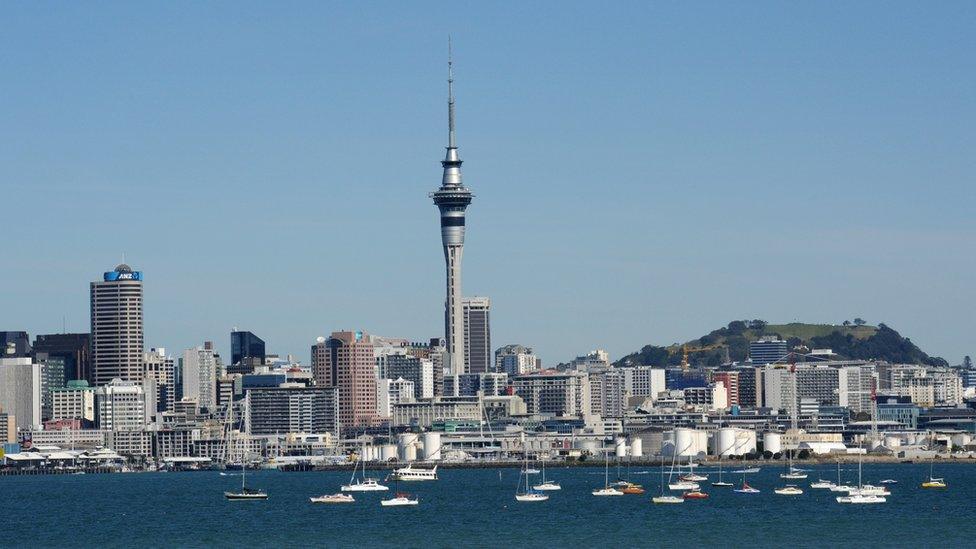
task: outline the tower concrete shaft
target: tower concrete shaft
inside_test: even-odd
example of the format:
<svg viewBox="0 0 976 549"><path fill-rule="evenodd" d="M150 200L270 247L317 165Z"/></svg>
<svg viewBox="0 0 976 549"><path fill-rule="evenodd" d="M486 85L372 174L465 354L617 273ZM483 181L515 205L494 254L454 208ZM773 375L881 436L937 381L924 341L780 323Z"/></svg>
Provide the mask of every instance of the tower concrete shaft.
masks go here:
<svg viewBox="0 0 976 549"><path fill-rule="evenodd" d="M463 184L461 172L462 161L459 156L455 136L455 106L453 88L453 70L451 57L449 54L449 103L449 139L445 158L442 162L443 174L441 187L430 195L440 212L442 243L445 257L446 267L445 333L451 374L464 373L464 329L462 299L462 274L461 263L463 250L465 227L465 209L472 202L473 194Z"/></svg>

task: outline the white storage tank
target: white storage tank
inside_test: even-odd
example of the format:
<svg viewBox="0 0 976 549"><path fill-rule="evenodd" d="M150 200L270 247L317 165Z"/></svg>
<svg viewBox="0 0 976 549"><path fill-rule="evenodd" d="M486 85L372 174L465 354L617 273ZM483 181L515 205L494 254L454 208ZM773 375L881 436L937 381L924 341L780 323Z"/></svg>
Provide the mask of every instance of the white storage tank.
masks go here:
<svg viewBox="0 0 976 549"><path fill-rule="evenodd" d="M642 457L643 455L642 446L643 442L641 438L635 437L631 440L630 447L630 455L634 457Z"/></svg>
<svg viewBox="0 0 976 549"><path fill-rule="evenodd" d="M380 457L381 461L386 462L397 458L397 446L393 444L385 444L380 447Z"/></svg>
<svg viewBox="0 0 976 549"><path fill-rule="evenodd" d="M398 437L398 452L401 461L412 461L416 460L417 456L418 435L414 433L401 433Z"/></svg>
<svg viewBox="0 0 976 549"><path fill-rule="evenodd" d="M735 455L736 443L736 429L732 428L721 428L716 431L713 438L713 454L724 457Z"/></svg>
<svg viewBox="0 0 976 549"><path fill-rule="evenodd" d="M764 450L773 453L773 454L782 453L782 436L780 433L768 432L763 436Z"/></svg>
<svg viewBox="0 0 976 549"><path fill-rule="evenodd" d="M967 445L971 442L972 438L969 434L962 433L952 435L951 440L953 447L962 447Z"/></svg>
<svg viewBox="0 0 976 549"><path fill-rule="evenodd" d="M707 454L708 446L708 432L685 428L678 428L674 430L671 440L674 442L674 450L679 457L693 457Z"/></svg>
<svg viewBox="0 0 976 549"><path fill-rule="evenodd" d="M627 452L626 439L622 437L618 437L615 441L615 456L618 458L622 458L626 456Z"/></svg>
<svg viewBox="0 0 976 549"><path fill-rule="evenodd" d="M889 435L884 437L884 443L885 447L891 449L900 447L902 443L902 439L898 436Z"/></svg>
<svg viewBox="0 0 976 549"><path fill-rule="evenodd" d="M441 444L441 433L437 432L427 432L423 434L424 459L430 461L437 461L442 459Z"/></svg>

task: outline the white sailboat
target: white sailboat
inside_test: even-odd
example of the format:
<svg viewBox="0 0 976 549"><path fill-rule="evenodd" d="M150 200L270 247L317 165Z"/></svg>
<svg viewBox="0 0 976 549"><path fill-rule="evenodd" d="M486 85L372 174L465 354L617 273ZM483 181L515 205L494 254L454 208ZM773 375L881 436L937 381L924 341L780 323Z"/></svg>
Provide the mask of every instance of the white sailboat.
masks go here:
<svg viewBox="0 0 976 549"><path fill-rule="evenodd" d="M561 485L557 482L551 481L546 479L545 469L545 460L542 460L542 466L541 470L542 478L542 482L533 486L533 489L540 491L556 491L561 490Z"/></svg>
<svg viewBox="0 0 976 549"><path fill-rule="evenodd" d="M593 496L622 496L625 494L609 485L609 453L605 453L605 484L603 488L597 489L592 491Z"/></svg>
<svg viewBox="0 0 976 549"><path fill-rule="evenodd" d="M850 492L849 496L840 496L836 497L836 501L840 503L851 504L870 504L885 503L886 501L884 488L879 492L876 487L866 486L862 486L862 461L859 456L858 471L858 488Z"/></svg>
<svg viewBox="0 0 976 549"><path fill-rule="evenodd" d="M795 468L793 465L793 461L792 450L788 455L788 472L780 474L780 478L784 479L795 480L801 479L805 479L809 476L801 469Z"/></svg>
<svg viewBox="0 0 976 549"><path fill-rule="evenodd" d="M248 449L248 439L246 434L243 439L244 445L241 454L241 488L239 492L225 491L224 494L225 498L229 500L263 500L268 498L268 494L264 491L260 489L248 488L246 484L246 465ZM230 425L233 423L233 403L230 403L228 416Z"/></svg>
<svg viewBox="0 0 976 549"><path fill-rule="evenodd" d="M661 495L652 498L652 502L656 504L677 504L684 503L684 498L665 494L665 486L666 484L664 476L664 464L662 460L661 469ZM672 463L672 469L671 473L673 474L673 460Z"/></svg>
<svg viewBox="0 0 976 549"><path fill-rule="evenodd" d="M359 458L355 464L349 484L340 486L341 492L361 492L388 491L389 488L379 483L377 479L366 477L365 472L365 462ZM362 463L362 479L356 479L356 473L360 463Z"/></svg>
<svg viewBox="0 0 976 549"><path fill-rule="evenodd" d="M521 502L541 502L549 499L548 495L530 488L529 482L530 470L528 466L528 456L523 434L523 441L524 464L519 476L519 480L515 496L516 501ZM523 477L525 489L521 491Z"/></svg>
<svg viewBox="0 0 976 549"><path fill-rule="evenodd" d="M718 463L719 471L718 470L719 479L717 482L713 482L710 484L714 487L732 487L733 483L723 481L723 473L721 456L720 454Z"/></svg>

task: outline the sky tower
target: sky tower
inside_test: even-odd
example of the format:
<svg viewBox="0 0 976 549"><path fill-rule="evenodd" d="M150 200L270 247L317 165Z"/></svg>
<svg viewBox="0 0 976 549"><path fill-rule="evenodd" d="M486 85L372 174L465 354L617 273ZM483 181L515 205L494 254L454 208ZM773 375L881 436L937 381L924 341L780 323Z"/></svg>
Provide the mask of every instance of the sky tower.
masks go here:
<svg viewBox="0 0 976 549"><path fill-rule="evenodd" d="M461 275L461 266L465 228L465 209L471 203L473 196L470 190L463 185L461 170L462 161L459 156L455 136L455 106L453 90L453 73L451 49L449 40L448 82L449 94L448 108L449 139L445 158L442 162L443 172L441 187L430 195L440 212L442 242L446 264L446 283L445 328L451 375L464 373L464 336Z"/></svg>

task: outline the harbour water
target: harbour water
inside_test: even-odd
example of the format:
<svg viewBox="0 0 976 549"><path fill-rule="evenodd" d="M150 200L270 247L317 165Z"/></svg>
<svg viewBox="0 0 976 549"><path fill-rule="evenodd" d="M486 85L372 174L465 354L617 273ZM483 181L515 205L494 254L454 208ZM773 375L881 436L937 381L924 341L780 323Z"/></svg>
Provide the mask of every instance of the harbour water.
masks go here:
<svg viewBox="0 0 976 549"><path fill-rule="evenodd" d="M809 467L809 479L793 482L804 489L802 497L775 496L773 488L784 484L781 467L767 467L757 474L747 475L748 483L762 490L762 494L746 495L701 483L711 498L677 505L653 505L649 498L660 493L660 471L652 468L633 468L629 480L645 485L646 495L596 498L589 491L603 485L603 468L549 468L546 476L561 483L563 489L543 503L515 503L518 469L443 470L439 482L401 483L400 489L419 496L420 506L405 508L382 508L378 501L392 493L356 494L356 503L345 505L313 505L308 497L334 492L350 478L348 472L248 472L248 485L265 489L270 497L265 501L226 502L222 491L239 487L240 477L210 472L20 476L0 477L0 489L4 495L1 546L28 544L45 547L86 546L284 546L375 547L624 546L820 547L829 546L973 546L972 523L976 510L976 467L970 464L938 464L935 473L948 481L949 490L922 490L918 484L928 476L928 464L871 464L864 467L864 482L876 483L887 478L898 480L886 504L855 506L835 503L836 493L808 488L819 477L836 481L836 468L829 465ZM844 482L857 483L857 465L844 465ZM743 475L725 474L726 480L741 484ZM714 469L702 467L712 481L718 479Z"/></svg>

